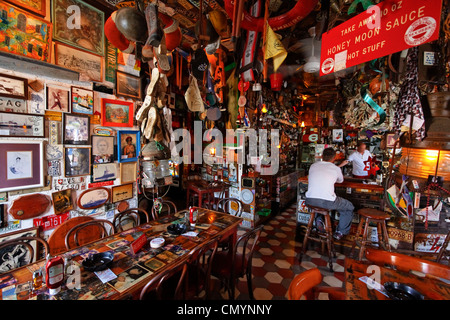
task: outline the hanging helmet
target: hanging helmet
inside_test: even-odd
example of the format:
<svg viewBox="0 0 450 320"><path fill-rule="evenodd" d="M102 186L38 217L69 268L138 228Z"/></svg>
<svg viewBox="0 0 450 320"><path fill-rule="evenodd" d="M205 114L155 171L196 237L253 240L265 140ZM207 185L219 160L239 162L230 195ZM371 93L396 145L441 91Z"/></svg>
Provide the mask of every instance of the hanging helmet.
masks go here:
<svg viewBox="0 0 450 320"><path fill-rule="evenodd" d="M114 11L111 15L107 20L105 24L104 31L105 29L105 35L109 41L113 46L117 48L121 51L125 53L133 53L134 49L134 44L127 39L117 28L115 21L117 11Z"/></svg>
<svg viewBox="0 0 450 320"><path fill-rule="evenodd" d="M128 40L138 42L145 43L148 37L148 30L145 15L136 9L131 7L124 7L117 10L115 21L117 28Z"/></svg>

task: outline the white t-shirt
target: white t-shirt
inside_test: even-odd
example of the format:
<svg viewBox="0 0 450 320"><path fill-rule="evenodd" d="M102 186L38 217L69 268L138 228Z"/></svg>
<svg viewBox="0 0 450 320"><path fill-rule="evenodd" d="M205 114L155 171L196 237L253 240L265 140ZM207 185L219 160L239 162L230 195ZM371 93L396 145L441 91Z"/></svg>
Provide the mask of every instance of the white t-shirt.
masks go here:
<svg viewBox="0 0 450 320"><path fill-rule="evenodd" d="M364 164L364 161L367 161L370 156L371 158L371 153L367 150L365 150L363 155L357 151L353 152L348 158L349 161L352 161L352 165L353 169L352 172L354 175L361 176L368 176L368 170L370 170L370 166L368 164L366 169L366 164Z"/></svg>
<svg viewBox="0 0 450 320"><path fill-rule="evenodd" d="M340 183L344 181L341 169L334 164L330 162L324 161L318 161L311 165L309 170L308 181L308 191L304 194L308 198L313 198L334 201L336 197L334 186L336 182Z"/></svg>

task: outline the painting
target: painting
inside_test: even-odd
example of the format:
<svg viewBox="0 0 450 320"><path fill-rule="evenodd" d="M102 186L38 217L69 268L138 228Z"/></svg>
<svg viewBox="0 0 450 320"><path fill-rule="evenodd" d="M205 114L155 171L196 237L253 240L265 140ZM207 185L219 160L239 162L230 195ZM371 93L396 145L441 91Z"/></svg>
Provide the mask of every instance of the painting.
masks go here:
<svg viewBox="0 0 450 320"><path fill-rule="evenodd" d="M343 142L343 129L333 129L332 132L333 138L333 142Z"/></svg>
<svg viewBox="0 0 450 320"><path fill-rule="evenodd" d="M46 15L46 0L5 0L17 6L34 13L40 16L45 17Z"/></svg>
<svg viewBox="0 0 450 320"><path fill-rule="evenodd" d="M63 114L63 144L82 145L87 145L90 143L89 134L89 116L68 114Z"/></svg>
<svg viewBox="0 0 450 320"><path fill-rule="evenodd" d="M39 250L37 241L32 241L26 240L30 244L34 251L34 256L32 256L29 250L24 246L19 244L10 246L0 249L0 273L4 273L12 270L26 265L32 262L37 260L39 256ZM22 237L30 237L28 236L39 237L39 231L38 227L33 227L6 234L0 236L0 244L6 241L11 240L18 239Z"/></svg>
<svg viewBox="0 0 450 320"><path fill-rule="evenodd" d="M0 74L0 96L13 98L20 99L28 100L28 80L24 78L17 77L4 74Z"/></svg>
<svg viewBox="0 0 450 320"><path fill-rule="evenodd" d="M74 207L72 195L72 189L67 189L65 190L64 190L52 193L53 206L55 215L57 215L62 214L74 209Z"/></svg>
<svg viewBox="0 0 450 320"><path fill-rule="evenodd" d="M137 177L137 162L126 162L124 163L120 163L120 179L122 184L136 181Z"/></svg>
<svg viewBox="0 0 450 320"><path fill-rule="evenodd" d="M38 60L51 63L52 26L52 23L35 16L24 10L15 7L6 3L0 2L0 19L2 27L0 30L0 50Z"/></svg>
<svg viewBox="0 0 450 320"><path fill-rule="evenodd" d="M111 196L112 202L114 203L125 200L130 199L133 197L133 183L129 183L131 184L126 184L112 187L111 190L112 195Z"/></svg>
<svg viewBox="0 0 450 320"><path fill-rule="evenodd" d="M141 100L142 98L142 78L116 70L116 96L121 96Z"/></svg>
<svg viewBox="0 0 450 320"><path fill-rule="evenodd" d="M79 73L79 81L90 81L103 82L103 58L100 56L92 54L88 52L76 49L59 43L55 43L55 64L62 67L72 70Z"/></svg>
<svg viewBox="0 0 450 320"><path fill-rule="evenodd" d="M0 112L0 137L25 137L44 138L44 115L26 114L21 114L4 112Z"/></svg>
<svg viewBox="0 0 450 320"><path fill-rule="evenodd" d="M44 187L43 162L44 151L43 146L43 141L25 140L20 140L6 140L0 141L0 168L0 192L40 187Z"/></svg>
<svg viewBox="0 0 450 320"><path fill-rule="evenodd" d="M114 161L114 136L105 136L93 135L91 139L93 164L110 163Z"/></svg>
<svg viewBox="0 0 450 320"><path fill-rule="evenodd" d="M77 87L72 87L71 92L71 101L72 113L76 113L92 115L94 107L94 94L93 90L86 89Z"/></svg>
<svg viewBox="0 0 450 320"><path fill-rule="evenodd" d="M132 162L137 161L140 151L140 131L132 131L122 130L117 132L117 144L118 162Z"/></svg>
<svg viewBox="0 0 450 320"><path fill-rule="evenodd" d="M65 161L65 176L70 177L83 176L90 175L90 170L91 166L90 161L91 157L90 152L91 154L91 147L67 147L64 149Z"/></svg>
<svg viewBox="0 0 450 320"><path fill-rule="evenodd" d="M133 127L134 107L133 109L134 103L132 102L122 101L118 100L106 99L102 99L101 112L102 126L123 127Z"/></svg>
<svg viewBox="0 0 450 320"><path fill-rule="evenodd" d="M104 54L104 27L105 21L104 12L80 0L52 0L52 20L54 24L54 39L75 47L103 56ZM70 9L75 7L79 9L79 16L76 16L77 10Z"/></svg>
<svg viewBox="0 0 450 320"><path fill-rule="evenodd" d="M47 105L46 109L50 111L66 112L70 112L70 88L57 86L52 86L48 85L46 88L46 101Z"/></svg>
<svg viewBox="0 0 450 320"><path fill-rule="evenodd" d="M77 203L78 207L82 209L94 209L99 207L107 203L110 199L110 193L108 188L102 187L98 187L100 188L95 188L84 191L79 197Z"/></svg>
<svg viewBox="0 0 450 320"><path fill-rule="evenodd" d="M113 180L117 178L117 164L115 163L107 163L103 164L95 164L93 165L92 174L92 182L97 182Z"/></svg>

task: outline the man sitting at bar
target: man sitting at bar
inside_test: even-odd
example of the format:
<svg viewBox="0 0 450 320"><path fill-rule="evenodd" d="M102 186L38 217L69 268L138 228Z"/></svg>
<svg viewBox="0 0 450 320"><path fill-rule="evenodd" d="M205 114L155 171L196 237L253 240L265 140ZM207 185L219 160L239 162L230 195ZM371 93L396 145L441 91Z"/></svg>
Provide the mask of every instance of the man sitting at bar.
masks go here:
<svg viewBox="0 0 450 320"><path fill-rule="evenodd" d="M354 178L365 179L369 178L369 173L371 162L370 164L369 158L373 158L372 157L371 153L366 149L367 147L365 143L359 141L356 151L351 154L347 160L352 162L352 173Z"/></svg>
<svg viewBox="0 0 450 320"><path fill-rule="evenodd" d="M305 201L306 205L314 206L330 210L337 210L340 215L339 223L333 237L339 241L345 235L349 233L353 214L354 207L351 202L343 198L336 196L334 188L335 182L340 183L344 181L342 173L340 168L346 165L349 162L345 160L338 166L333 163L336 157L336 151L332 148L327 148L323 151L322 160L312 164L309 170L308 181L308 188ZM321 215L316 218L316 225L320 232L325 232L325 227Z"/></svg>

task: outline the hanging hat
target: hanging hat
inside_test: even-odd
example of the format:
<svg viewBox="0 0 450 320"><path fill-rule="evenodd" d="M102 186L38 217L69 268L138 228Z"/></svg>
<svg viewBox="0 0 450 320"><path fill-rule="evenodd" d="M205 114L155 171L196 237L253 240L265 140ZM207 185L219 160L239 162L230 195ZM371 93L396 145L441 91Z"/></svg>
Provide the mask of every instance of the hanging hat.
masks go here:
<svg viewBox="0 0 450 320"><path fill-rule="evenodd" d="M226 38L228 35L227 18L223 12L219 10L214 10L210 12L209 12L208 16L211 23L215 30L221 37Z"/></svg>
<svg viewBox="0 0 450 320"><path fill-rule="evenodd" d="M220 46L221 42L221 37L219 36L216 41L207 45L206 44L205 50L208 55L213 55L217 50Z"/></svg>
<svg viewBox="0 0 450 320"><path fill-rule="evenodd" d="M114 11L111 15L107 20L105 24L104 31L105 29L105 35L109 41L113 46L117 48L124 53L133 53L135 48L133 43L128 40L118 29L115 23L115 20L117 11Z"/></svg>
<svg viewBox="0 0 450 320"><path fill-rule="evenodd" d="M181 44L182 36L181 30L180 30L178 21L164 14L160 13L159 12L159 16L164 25L164 27L163 31L165 35L165 38L167 50L172 51Z"/></svg>
<svg viewBox="0 0 450 320"><path fill-rule="evenodd" d="M148 30L145 15L136 9L131 7L124 7L117 10L115 21L117 28L128 40L136 42L140 42L145 43L148 37Z"/></svg>
<svg viewBox="0 0 450 320"><path fill-rule="evenodd" d="M215 107L208 108L206 112L206 113L208 120L215 121L219 120L221 116L221 112L219 108L217 106L213 106Z"/></svg>
<svg viewBox="0 0 450 320"><path fill-rule="evenodd" d="M202 48L198 48L194 53L194 57L191 63L192 71L193 75L199 80L203 80L204 74L207 69L208 69L209 65L209 61L204 50Z"/></svg>

